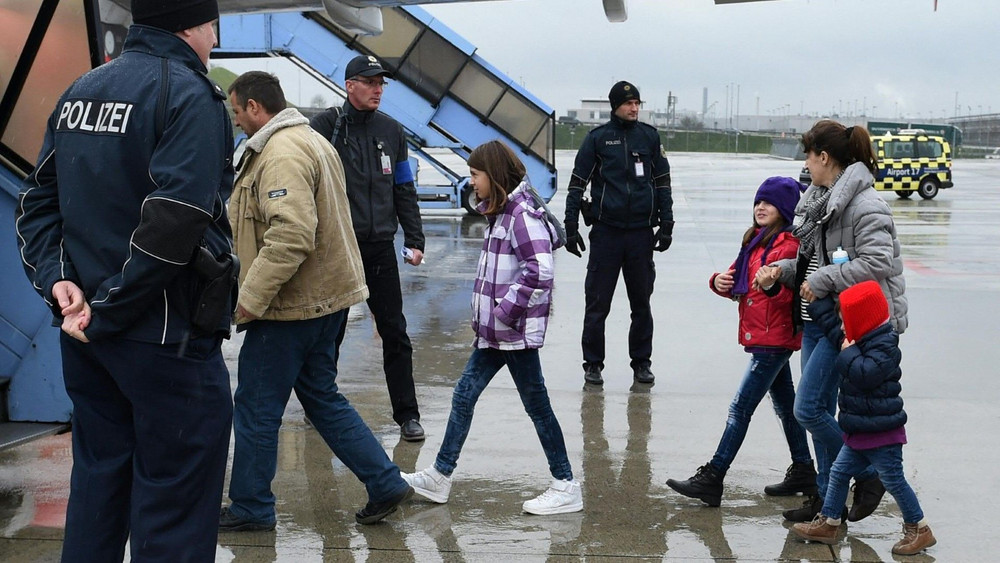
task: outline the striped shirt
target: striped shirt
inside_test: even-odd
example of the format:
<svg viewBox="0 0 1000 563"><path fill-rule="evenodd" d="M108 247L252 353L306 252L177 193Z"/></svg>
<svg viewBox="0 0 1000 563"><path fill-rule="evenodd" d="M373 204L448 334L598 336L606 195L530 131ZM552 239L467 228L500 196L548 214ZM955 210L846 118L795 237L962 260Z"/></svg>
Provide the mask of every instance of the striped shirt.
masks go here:
<svg viewBox="0 0 1000 563"><path fill-rule="evenodd" d="M807 267L805 277L808 278L808 276L815 272L819 269L818 259L818 255L815 251ZM807 308L810 302L802 298L800 301L800 309L803 321L812 321L811 317L808 315Z"/></svg>

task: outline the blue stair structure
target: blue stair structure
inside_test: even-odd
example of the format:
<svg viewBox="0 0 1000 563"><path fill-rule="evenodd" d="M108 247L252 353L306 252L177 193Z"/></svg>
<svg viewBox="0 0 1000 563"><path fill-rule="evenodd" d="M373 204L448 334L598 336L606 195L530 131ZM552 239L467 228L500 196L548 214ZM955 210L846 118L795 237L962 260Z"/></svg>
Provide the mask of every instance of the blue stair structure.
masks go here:
<svg viewBox="0 0 1000 563"><path fill-rule="evenodd" d="M222 16L220 23L221 46L212 57L284 57L343 97L343 67L357 54L377 56L397 77L383 99L382 110L399 121L407 132L411 150L446 179L448 186L418 185L423 207L470 208L472 200L467 178L451 169L437 156L450 150L465 160L474 146L498 138L519 150L533 184L547 201L557 191L554 158L554 112L476 54L474 47L420 8L381 8L384 30L380 36L361 36L339 25L329 11L301 12L317 2L231 0L225 3L229 12L269 6L292 11ZM91 0L80 2L42 0L0 4L0 85L0 223L6 230L0 240L0 415L0 450L48 434L69 430L72 408L63 383L58 328L52 325L52 315L25 277L13 229L20 184L30 172L41 148L46 121L58 97L79 75L119 55L131 18L127 0Z"/></svg>
<svg viewBox="0 0 1000 563"><path fill-rule="evenodd" d="M0 300L0 451L32 439L64 431L68 428L72 408L63 384L59 345L59 330L51 326L52 315L27 281L13 236L14 215L21 178L5 167L0 167L0 225L6 226L6 239L0 246L0 289L4 297Z"/></svg>
<svg viewBox="0 0 1000 563"><path fill-rule="evenodd" d="M418 175L418 192L424 207L463 207L471 211L473 193L464 176L450 169L428 149L449 149L466 160L473 147L497 138L520 150L519 156L526 166L530 181L547 201L557 190L554 144L555 112L477 54L475 47L421 8L409 6L382 9L384 32L377 36L358 35L345 30L322 12L293 12L229 15L220 18L220 44L212 58L268 56L286 57L343 98L343 69L350 60L360 54L374 56L394 74L395 82L385 91L380 109L401 123L407 135L410 150L435 169L450 182L449 186L423 186Z"/></svg>

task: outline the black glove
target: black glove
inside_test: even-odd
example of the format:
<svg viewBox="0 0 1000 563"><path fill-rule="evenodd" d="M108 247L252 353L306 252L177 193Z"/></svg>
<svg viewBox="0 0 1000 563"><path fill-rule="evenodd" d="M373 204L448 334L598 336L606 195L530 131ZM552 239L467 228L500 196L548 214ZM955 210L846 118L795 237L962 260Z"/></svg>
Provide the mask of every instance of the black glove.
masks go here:
<svg viewBox="0 0 1000 563"><path fill-rule="evenodd" d="M654 236L655 240L653 249L658 252L666 251L670 246L672 242L672 236L673 222L665 223L656 231Z"/></svg>
<svg viewBox="0 0 1000 563"><path fill-rule="evenodd" d="M578 230L578 222L566 222L565 226L567 237L565 247L567 251L579 257L583 257L581 251L586 251L586 246L583 239Z"/></svg>

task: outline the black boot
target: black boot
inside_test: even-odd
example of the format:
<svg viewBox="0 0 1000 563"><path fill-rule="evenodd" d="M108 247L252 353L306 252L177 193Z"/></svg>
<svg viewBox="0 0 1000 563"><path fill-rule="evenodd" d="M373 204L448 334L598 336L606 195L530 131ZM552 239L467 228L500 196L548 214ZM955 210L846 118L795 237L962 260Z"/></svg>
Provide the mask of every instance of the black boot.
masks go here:
<svg viewBox="0 0 1000 563"><path fill-rule="evenodd" d="M641 365L634 367L634 380L639 383L651 385L655 382L655 377L650 368L650 364L641 364Z"/></svg>
<svg viewBox="0 0 1000 563"><path fill-rule="evenodd" d="M711 507L720 507L723 490L724 474L720 473L708 463L698 468L695 476L683 481L668 479L666 484L677 492L687 497L700 499Z"/></svg>
<svg viewBox="0 0 1000 563"><path fill-rule="evenodd" d="M787 520L793 522L810 522L822 510L823 504L823 499L816 495L810 495L805 500L800 508L796 509L787 510L783 512L783 517Z"/></svg>
<svg viewBox="0 0 1000 563"><path fill-rule="evenodd" d="M584 363L584 374L585 382L591 384L600 386L603 385L604 381L602 377L602 365L595 363Z"/></svg>
<svg viewBox="0 0 1000 563"><path fill-rule="evenodd" d="M860 481L856 480L853 487L854 493L852 505L848 514L848 521L855 522L861 520L873 513L879 505L886 491L880 479L877 476L870 479Z"/></svg>
<svg viewBox="0 0 1000 563"><path fill-rule="evenodd" d="M787 470L783 481L777 484L769 485L764 488L764 494L772 496L791 496L800 493L807 495L815 495L817 491L816 481L817 475L813 467L812 463L792 463Z"/></svg>

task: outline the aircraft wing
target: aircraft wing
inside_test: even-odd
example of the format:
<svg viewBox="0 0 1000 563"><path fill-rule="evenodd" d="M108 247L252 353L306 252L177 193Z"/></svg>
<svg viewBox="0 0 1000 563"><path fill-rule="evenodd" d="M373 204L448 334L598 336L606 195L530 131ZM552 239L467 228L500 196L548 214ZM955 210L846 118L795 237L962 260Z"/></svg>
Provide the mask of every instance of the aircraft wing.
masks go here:
<svg viewBox="0 0 1000 563"><path fill-rule="evenodd" d="M229 14L286 11L317 11L324 10L339 24L341 19L349 20L347 27L357 28L360 21L363 27L367 21L374 25L380 25L381 19L374 14L382 7L392 7L404 5L433 4L478 1L486 0L218 0L221 13ZM624 22L627 18L626 0L602 0L607 19L612 22ZM118 2L123 0L113 0Z"/></svg>

